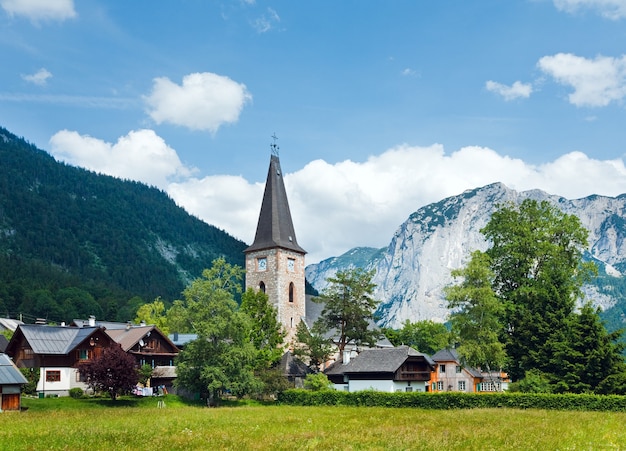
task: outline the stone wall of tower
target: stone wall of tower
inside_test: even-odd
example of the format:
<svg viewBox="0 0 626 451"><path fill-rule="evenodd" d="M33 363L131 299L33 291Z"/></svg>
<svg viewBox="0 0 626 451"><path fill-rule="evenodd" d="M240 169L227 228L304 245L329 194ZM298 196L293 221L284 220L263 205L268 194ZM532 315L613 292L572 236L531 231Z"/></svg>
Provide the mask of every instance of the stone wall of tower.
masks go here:
<svg viewBox="0 0 626 451"><path fill-rule="evenodd" d="M286 336L284 342L288 344L292 342L298 325L305 316L305 263L303 254L280 248L273 248L251 252L246 255L246 289L251 288L258 290L263 282L270 302L277 310L277 319L282 325ZM259 259L266 259L266 266L264 271L259 268ZM293 284L293 293L290 297L290 284Z"/></svg>

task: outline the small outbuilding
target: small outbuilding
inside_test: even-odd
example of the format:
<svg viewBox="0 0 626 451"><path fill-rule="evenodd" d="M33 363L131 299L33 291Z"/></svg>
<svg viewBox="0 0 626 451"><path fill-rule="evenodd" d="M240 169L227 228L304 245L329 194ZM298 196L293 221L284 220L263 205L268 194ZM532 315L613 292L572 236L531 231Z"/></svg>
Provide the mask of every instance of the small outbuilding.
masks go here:
<svg viewBox="0 0 626 451"><path fill-rule="evenodd" d="M9 411L19 411L21 408L21 387L28 382L24 376L11 360L7 354L0 354L0 412Z"/></svg>

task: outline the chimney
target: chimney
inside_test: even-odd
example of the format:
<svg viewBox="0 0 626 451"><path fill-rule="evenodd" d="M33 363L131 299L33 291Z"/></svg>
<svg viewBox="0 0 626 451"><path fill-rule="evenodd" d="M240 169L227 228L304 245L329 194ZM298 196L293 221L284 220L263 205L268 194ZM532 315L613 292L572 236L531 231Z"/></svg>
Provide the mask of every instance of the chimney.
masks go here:
<svg viewBox="0 0 626 451"><path fill-rule="evenodd" d="M89 327L95 327L96 323L96 319L94 315L90 315L88 325L89 323Z"/></svg>
<svg viewBox="0 0 626 451"><path fill-rule="evenodd" d="M343 354L342 362L344 365L349 363L351 358L351 351L349 350L344 349Z"/></svg>

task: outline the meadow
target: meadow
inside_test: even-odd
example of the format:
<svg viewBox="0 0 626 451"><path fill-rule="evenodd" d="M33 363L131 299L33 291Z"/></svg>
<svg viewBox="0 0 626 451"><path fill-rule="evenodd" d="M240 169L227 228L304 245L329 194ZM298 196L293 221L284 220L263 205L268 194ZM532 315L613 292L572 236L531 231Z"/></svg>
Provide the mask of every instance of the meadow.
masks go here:
<svg viewBox="0 0 626 451"><path fill-rule="evenodd" d="M308 407L246 403L235 403L215 408L189 404L170 394L165 400L166 408L157 408L157 399L122 398L114 402L104 399L88 399L54 398L22 400L27 411L0 413L0 450L214 450L218 449L261 450L327 449L334 450L521 450L626 450L626 413L500 409L436 410L369 407Z"/></svg>

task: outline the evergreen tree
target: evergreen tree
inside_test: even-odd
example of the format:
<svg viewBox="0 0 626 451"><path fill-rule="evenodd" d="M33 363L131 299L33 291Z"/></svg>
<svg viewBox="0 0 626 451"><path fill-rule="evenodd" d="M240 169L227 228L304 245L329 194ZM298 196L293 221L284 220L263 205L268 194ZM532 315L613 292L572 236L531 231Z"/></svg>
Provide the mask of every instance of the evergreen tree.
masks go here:
<svg viewBox="0 0 626 451"><path fill-rule="evenodd" d="M374 311L379 302L373 298L373 291L375 287L371 280L375 271L366 271L361 268L356 268L337 272L335 277L328 278L330 285L322 292L321 296L313 299L316 302L325 304L318 320L320 331L336 335L336 343L341 355L347 343L352 342L357 345L363 344L373 346L381 334L377 331L370 327L374 320Z"/></svg>
<svg viewBox="0 0 626 451"><path fill-rule="evenodd" d="M296 337L294 345L294 355L304 360L310 368L317 372L322 365L332 356L333 345L332 339L325 335L321 328L321 323L316 322L310 330L307 326L304 321L301 321L296 328Z"/></svg>
<svg viewBox="0 0 626 451"><path fill-rule="evenodd" d="M504 306L496 296L492 288L493 274L489 267L489 256L479 251L472 253L471 259L466 267L452 272L453 277L462 278L460 284L448 287L444 290L448 303L448 307L453 310L450 317L453 332L459 337L460 345L457 350L464 364L488 371L499 371L505 364L506 354L503 343L498 339L502 329L502 320L504 312Z"/></svg>

